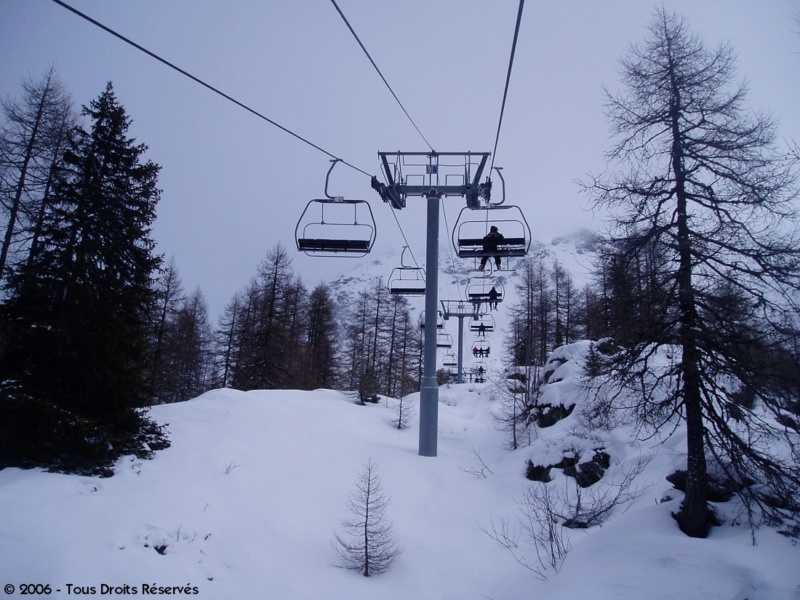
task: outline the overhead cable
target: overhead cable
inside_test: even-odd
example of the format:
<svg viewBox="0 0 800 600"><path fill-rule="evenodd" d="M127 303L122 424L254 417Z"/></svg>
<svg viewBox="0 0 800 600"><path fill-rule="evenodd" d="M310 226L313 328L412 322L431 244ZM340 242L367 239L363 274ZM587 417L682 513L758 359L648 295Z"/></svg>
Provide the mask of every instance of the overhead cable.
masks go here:
<svg viewBox="0 0 800 600"><path fill-rule="evenodd" d="M524 0L520 0L519 5L515 29L510 57L504 91L494 147L492 154L492 163L489 171L490 177L494 166L494 162L496 154L503 117L508 91L510 79L521 21L524 4Z"/></svg>
<svg viewBox="0 0 800 600"><path fill-rule="evenodd" d="M423 134L399 99L378 67L341 10L335 0L330 0L338 12L350 31L369 60L400 107L416 130L428 146L432 152L433 148Z"/></svg>
<svg viewBox="0 0 800 600"><path fill-rule="evenodd" d="M445 207L445 203L441 203L441 211L444 218L445 224L445 229L450 232L450 227L447 218L447 212ZM456 266L455 257L453 253L453 248L452 244L448 244L449 248L450 260L452 266ZM459 290L459 294L461 294L461 289L462 287L461 280L458 280L457 285Z"/></svg>
<svg viewBox="0 0 800 600"><path fill-rule="evenodd" d="M224 98L299 140L334 159L340 160L344 164L370 177L371 174L357 167L338 157L303 137L262 114L179 67L131 40L60 0L51 0L54 2L137 49Z"/></svg>

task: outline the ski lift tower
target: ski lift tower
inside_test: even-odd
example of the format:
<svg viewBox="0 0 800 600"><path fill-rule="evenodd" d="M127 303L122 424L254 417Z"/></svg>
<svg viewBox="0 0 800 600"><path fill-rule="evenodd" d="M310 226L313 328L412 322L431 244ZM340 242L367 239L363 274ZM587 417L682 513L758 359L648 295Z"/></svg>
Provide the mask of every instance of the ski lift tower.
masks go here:
<svg viewBox="0 0 800 600"><path fill-rule="evenodd" d="M427 197L426 278L425 303L426 315L436 315L438 308L438 257L440 201L442 197L458 196L466 199L467 207L479 207L482 199L488 202L491 186L488 181L482 185L480 181L489 153L457 152L398 152L378 152L387 184L382 184L373 176L372 186L384 201L390 203L395 210L405 208L407 196ZM432 457L437 455L438 411L438 386L436 376L436 328L426 327L425 334L423 375L419 412L420 418L419 455Z"/></svg>
<svg viewBox="0 0 800 600"><path fill-rule="evenodd" d="M443 318L447 320L452 317L458 318L459 323L458 327L457 364L457 383L463 383L463 324L464 318L474 319L479 317L479 312L476 305L470 302L462 300L441 300Z"/></svg>

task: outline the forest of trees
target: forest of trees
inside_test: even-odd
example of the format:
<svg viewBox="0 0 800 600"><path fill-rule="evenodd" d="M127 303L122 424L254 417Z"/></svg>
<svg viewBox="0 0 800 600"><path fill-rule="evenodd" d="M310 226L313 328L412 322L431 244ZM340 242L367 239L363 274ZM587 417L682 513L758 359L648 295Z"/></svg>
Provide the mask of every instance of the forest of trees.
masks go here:
<svg viewBox="0 0 800 600"><path fill-rule="evenodd" d="M152 276L162 265L150 235L160 194L156 184L160 166L142 159L147 148L126 136L131 122L110 85L81 111L87 125L77 123L67 96L51 71L40 80L25 83L22 100L3 104L6 120L1 139L2 204L6 214L2 275L3 299L0 309L0 421L2 425L0 465L42 463L68 469L99 468L121 452L142 453L144 447L155 449L166 443L161 431L140 410L150 402L143 369L149 349L148 329L154 295Z"/></svg>
<svg viewBox="0 0 800 600"><path fill-rule="evenodd" d="M189 399L211 388L228 387L242 390L263 389L306 389L330 388L354 391L360 404L382 395L396 397L418 390L421 377L422 333L412 320L407 300L389 293L384 281L375 277L371 286L358 292L353 307L339 307L327 285L319 284L310 292L291 268L291 258L283 246L278 244L267 253L250 284L232 297L215 327L211 322L200 290L185 296L173 261L164 269L157 283L158 298L152 332L152 365L151 378L155 404Z"/></svg>
<svg viewBox="0 0 800 600"><path fill-rule="evenodd" d="M147 418L146 406L190 399L214 387L232 387L243 390L335 388L352 391L356 402L376 401L378 395L399 396L418 390L421 377L422 336L404 299L390 294L379 278L348 307L338 307L327 285L320 284L310 291L293 271L288 251L279 243L269 250L249 284L236 294L213 324L201 289L184 290L176 260L158 256L150 233L161 192L156 185L160 167L143 158L147 148L126 136L131 121L110 85L78 114L53 69L39 79L23 81L21 97L3 102L0 126L0 214L3 231L0 259L0 467L43 465L58 469L105 473L115 457L127 452L143 455L169 444L163 431Z"/></svg>

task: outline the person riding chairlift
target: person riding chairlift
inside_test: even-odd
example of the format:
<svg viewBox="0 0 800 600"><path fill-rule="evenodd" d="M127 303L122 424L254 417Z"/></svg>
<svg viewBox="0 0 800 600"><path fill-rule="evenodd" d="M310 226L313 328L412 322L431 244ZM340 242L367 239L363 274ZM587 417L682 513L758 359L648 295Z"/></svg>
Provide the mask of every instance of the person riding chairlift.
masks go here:
<svg viewBox="0 0 800 600"><path fill-rule="evenodd" d="M497 310L497 307L499 296L497 289L493 286L488 294L489 302L489 306L490 310ZM497 260L499 261L499 257Z"/></svg>
<svg viewBox="0 0 800 600"><path fill-rule="evenodd" d="M490 256L493 256L498 271L501 267L501 257L495 253L498 251L498 244L504 242L504 236L501 234L496 226L490 226L490 232L483 237L483 252L485 253L482 257L480 263L479 270L484 270L486 264Z"/></svg>

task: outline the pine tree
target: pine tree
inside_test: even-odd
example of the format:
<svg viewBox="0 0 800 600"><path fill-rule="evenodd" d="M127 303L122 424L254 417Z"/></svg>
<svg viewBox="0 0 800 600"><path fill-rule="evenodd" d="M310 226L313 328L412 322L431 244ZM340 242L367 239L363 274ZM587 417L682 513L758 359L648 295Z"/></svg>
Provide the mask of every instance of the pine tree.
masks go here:
<svg viewBox="0 0 800 600"><path fill-rule="evenodd" d="M70 132L69 144L54 183L52 200L41 230L40 251L11 279L10 294L0 313L0 375L4 382L14 381L14 401L24 404L16 416L40 421L24 427L40 430L22 445L40 460L53 462L65 455L74 468L84 468L82 460L104 462L139 443L145 430L152 430L152 425L137 409L149 403L146 387L148 322L153 303L152 275L160 264L150 233L160 192L156 186L160 167L141 158L147 147L126 136L131 122L109 83L103 93L82 110L92 123L88 131L78 127Z"/></svg>
<svg viewBox="0 0 800 600"><path fill-rule="evenodd" d="M328 285L320 284L312 292L309 299L308 316L308 326L306 334L306 357L307 361L305 369L307 375L306 384L309 389L322 388L332 388L336 382L337 350L337 328L335 318L334 305Z"/></svg>
<svg viewBox="0 0 800 600"><path fill-rule="evenodd" d="M555 321L553 336L553 348L574 342L576 338L576 330L575 317L577 292L570 273L556 260L551 270L553 306Z"/></svg>
<svg viewBox="0 0 800 600"><path fill-rule="evenodd" d="M177 311L174 321L168 329L169 337L166 344L170 360L170 388L175 392L168 401L178 401L190 399L201 394L209 389L211 368L210 349L212 335L206 300L198 287L186 299Z"/></svg>
<svg viewBox="0 0 800 600"><path fill-rule="evenodd" d="M519 270L520 278L516 285L520 300L518 304L511 309L513 317L512 330L506 342L514 365L544 365L548 354L554 347L555 339L553 290L550 285L546 267L540 257L523 261Z"/></svg>
<svg viewBox="0 0 800 600"><path fill-rule="evenodd" d="M346 366L343 384L348 390L358 390L359 395L358 402L363 403L368 396L374 395L377 391L370 365L369 341L371 337L370 317L372 313L370 295L367 290L362 290L358 293L355 305L347 319L345 326L346 334Z"/></svg>
<svg viewBox="0 0 800 600"><path fill-rule="evenodd" d="M667 332L674 321L674 310L670 307L669 278L669 249L661 242L643 237L636 233L629 233L624 237L603 243L598 254L593 291L602 301L599 307L603 316L593 338L610 337L624 345L631 345L649 340L655 332Z"/></svg>
<svg viewBox="0 0 800 600"><path fill-rule="evenodd" d="M239 338L239 319L241 318L242 294L238 292L226 306L224 312L214 333L214 350L215 372L214 385L221 388L230 387L235 367L240 353Z"/></svg>
<svg viewBox="0 0 800 600"><path fill-rule="evenodd" d="M307 291L291 270L291 260L286 250L281 244L277 244L267 255L258 268L258 272L242 295L235 335L235 359L231 365L231 385L238 389L285 389L296 384L301 377L299 373L302 335L304 327L304 311Z"/></svg>
<svg viewBox="0 0 800 600"><path fill-rule="evenodd" d="M169 401L169 394L166 393L169 377L166 366L168 362L165 350L170 328L175 319L179 307L185 300L182 287L182 283L173 257L162 271L156 283L156 304L152 314L152 337L150 350L152 357L150 366L149 383L155 405Z"/></svg>
<svg viewBox="0 0 800 600"><path fill-rule="evenodd" d="M285 389L303 389L306 385L308 375L306 368L308 358L306 341L305 337L308 330L308 293L300 277L293 277L287 286L282 306L281 319L284 324L282 334L281 361L286 374L282 383L278 384Z"/></svg>

